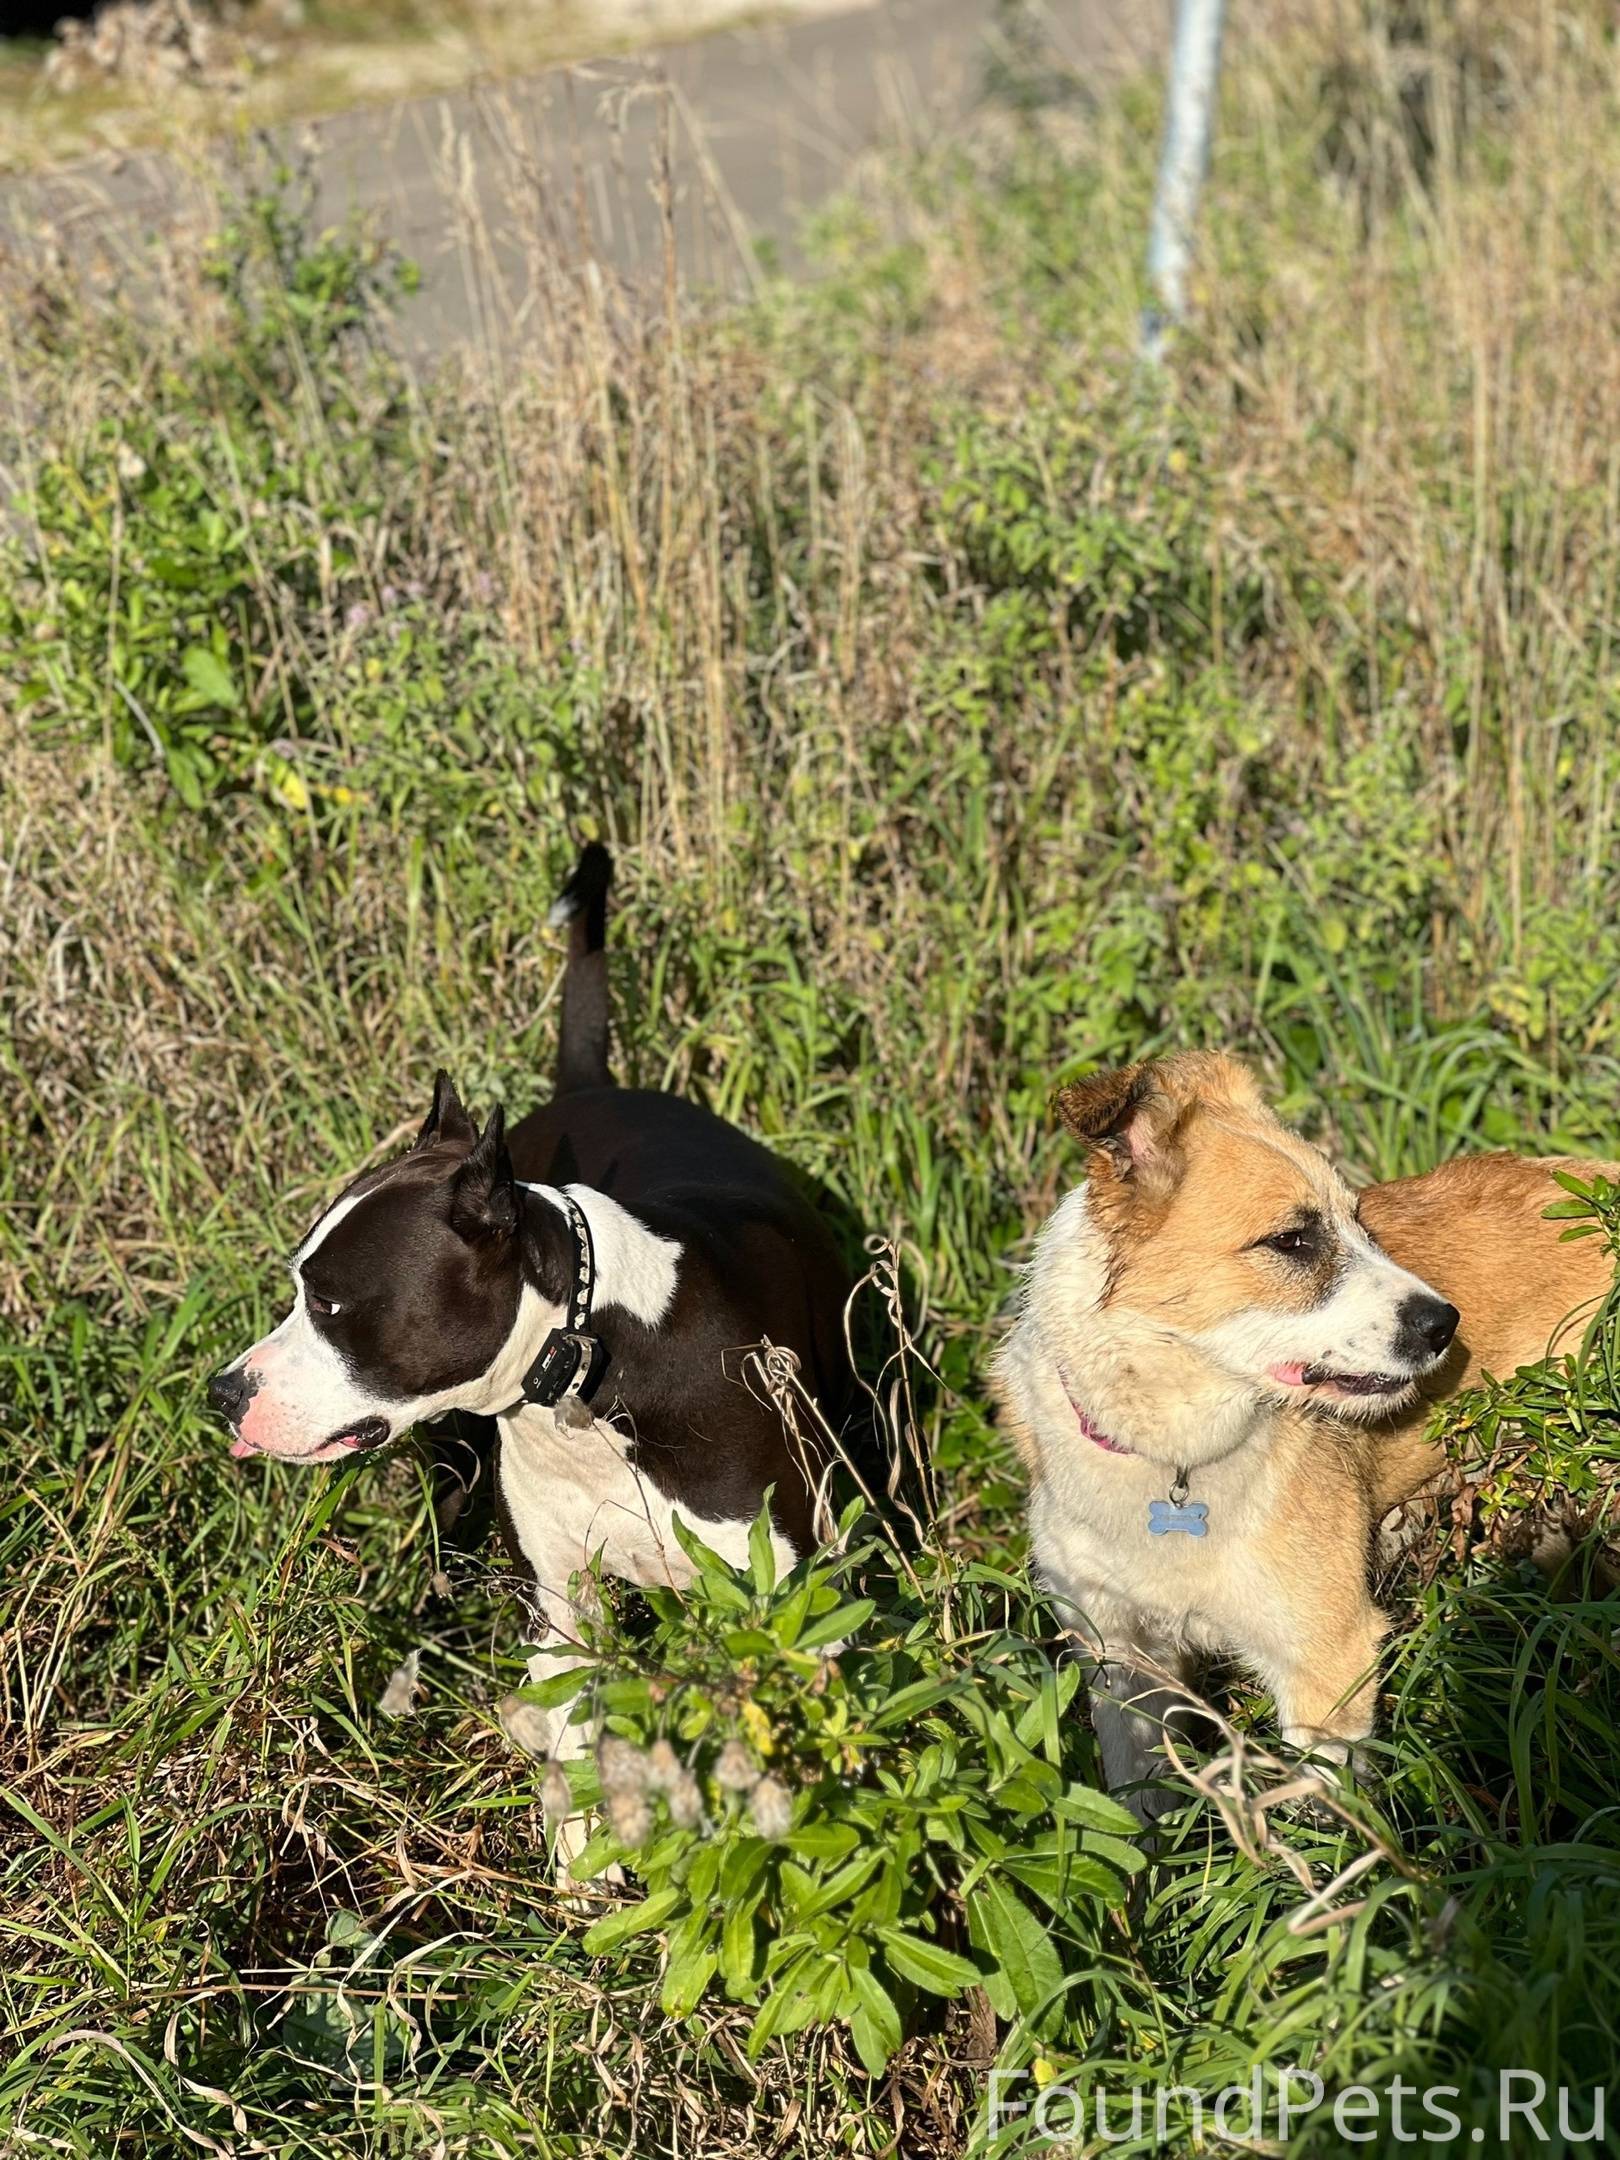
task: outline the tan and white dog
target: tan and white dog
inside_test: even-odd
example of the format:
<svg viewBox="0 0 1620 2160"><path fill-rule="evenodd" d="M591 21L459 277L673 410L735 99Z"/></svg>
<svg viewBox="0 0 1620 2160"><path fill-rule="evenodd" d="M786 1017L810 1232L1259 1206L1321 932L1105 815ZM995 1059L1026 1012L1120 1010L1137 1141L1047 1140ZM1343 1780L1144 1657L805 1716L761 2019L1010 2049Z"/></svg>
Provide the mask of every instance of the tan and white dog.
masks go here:
<svg viewBox="0 0 1620 2160"><path fill-rule="evenodd" d="M1087 1183L1063 1199L1040 1232L1013 1324L995 1359L995 1392L1031 1475L1030 1525L1038 1573L1091 1662L1094 1721L1109 1783L1128 1786L1155 1774L1158 1743L1196 1652L1236 1653L1272 1692L1286 1744L1342 1763L1373 1729L1378 1647L1387 1627L1368 1586L1372 1528L1438 1465L1423 1432L1435 1400L1489 1372L1502 1376L1578 1331L1611 1280L1599 1240L1563 1243L1542 1210L1560 1195L1550 1172L1579 1164L1505 1156L1459 1159L1421 1177L1354 1191L1321 1153L1278 1122L1245 1069L1222 1054L1189 1053L1090 1077L1058 1094L1057 1111L1089 1153Z"/></svg>

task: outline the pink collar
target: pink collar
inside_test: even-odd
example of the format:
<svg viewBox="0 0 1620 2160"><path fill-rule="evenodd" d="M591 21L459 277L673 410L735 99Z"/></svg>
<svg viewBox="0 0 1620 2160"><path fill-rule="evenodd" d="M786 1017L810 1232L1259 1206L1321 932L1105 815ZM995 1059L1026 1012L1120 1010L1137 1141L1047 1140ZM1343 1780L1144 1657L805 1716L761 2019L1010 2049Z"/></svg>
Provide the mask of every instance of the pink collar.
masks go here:
<svg viewBox="0 0 1620 2160"><path fill-rule="evenodd" d="M1060 1382L1073 1410L1083 1435L1104 1451L1128 1456L1134 1452L1099 1429L1076 1401L1065 1377L1059 1367Z"/></svg>

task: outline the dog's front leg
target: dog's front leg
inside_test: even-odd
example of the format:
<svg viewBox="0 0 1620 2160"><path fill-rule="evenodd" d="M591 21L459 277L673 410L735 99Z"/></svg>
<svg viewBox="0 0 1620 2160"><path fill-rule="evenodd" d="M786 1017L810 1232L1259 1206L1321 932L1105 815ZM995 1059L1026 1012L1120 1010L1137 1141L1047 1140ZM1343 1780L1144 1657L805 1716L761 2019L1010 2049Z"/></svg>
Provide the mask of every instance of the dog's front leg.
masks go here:
<svg viewBox="0 0 1620 2160"><path fill-rule="evenodd" d="M1106 1647L1101 1656L1087 1659L1092 1723L1107 1783L1145 1823L1177 1804L1177 1794L1161 1783L1167 1768L1162 1744L1166 1735L1190 1708L1185 1693L1136 1661L1153 1654L1134 1644L1128 1648Z"/></svg>
<svg viewBox="0 0 1620 2160"><path fill-rule="evenodd" d="M1176 1794L1161 1784L1166 1768L1163 1747L1165 1732L1185 1723L1195 1708L1185 1688L1185 1658L1180 1646L1142 1611L1126 1604L1110 1592L1067 1583L1060 1588L1048 1571L1047 1580L1061 1618L1074 1639L1088 1677L1092 1725L1107 1783L1146 1824L1176 1804Z"/></svg>
<svg viewBox="0 0 1620 2160"><path fill-rule="evenodd" d="M1164 1782L1168 1768L1164 1746L1166 1735L1185 1731L1197 1716L1196 1706L1182 1682L1184 1658L1172 1640L1143 1628L1129 1643L1109 1642L1087 1658L1092 1723L1108 1785L1145 1824L1153 1822L1185 1797Z"/></svg>
<svg viewBox="0 0 1620 2160"><path fill-rule="evenodd" d="M1283 1739L1288 1747L1317 1762L1361 1770L1364 1764L1358 1744L1369 1737L1374 1727L1377 1700L1379 1647L1388 1626L1383 1616L1363 1592L1326 1626L1327 1614L1316 1615L1317 1625L1301 1628L1290 1653L1266 1675L1273 1689Z"/></svg>
<svg viewBox="0 0 1620 2160"><path fill-rule="evenodd" d="M588 1754L596 1737L593 1722L575 1718L576 1703L541 1708L515 1693L504 1698L498 1710L508 1740L527 1753L563 1768ZM580 1608L558 1593L536 1589L529 1594L535 1618L534 1648L528 1660L528 1682L535 1686L589 1662L579 1645ZM577 1811L552 1824L559 1877L565 1877L589 1836L587 1817Z"/></svg>
<svg viewBox="0 0 1620 2160"><path fill-rule="evenodd" d="M596 1552L611 1566L607 1527L615 1516L603 1513L601 1494L580 1484L578 1434L560 1426L551 1411L535 1407L502 1422L497 1485L502 1536L531 1616L529 1684L541 1684L590 1661L582 1646L581 1621L596 1610L594 1587L586 1572ZM597 1738L593 1721L576 1719L577 1700L544 1708L511 1694L500 1704L501 1721L509 1739L523 1750L562 1768L588 1754ZM551 1822L559 1876L564 1878L589 1836L585 1816L572 1813Z"/></svg>

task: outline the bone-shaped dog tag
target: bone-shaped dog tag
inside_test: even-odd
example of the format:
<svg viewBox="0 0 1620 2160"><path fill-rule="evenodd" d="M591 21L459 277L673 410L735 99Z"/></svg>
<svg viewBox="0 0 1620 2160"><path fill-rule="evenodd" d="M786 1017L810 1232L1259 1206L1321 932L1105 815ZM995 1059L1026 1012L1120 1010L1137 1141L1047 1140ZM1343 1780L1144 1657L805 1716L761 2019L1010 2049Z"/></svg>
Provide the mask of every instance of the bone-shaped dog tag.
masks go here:
<svg viewBox="0 0 1620 2160"><path fill-rule="evenodd" d="M1149 1533L1158 1536L1180 1532L1202 1539L1207 1533L1208 1505L1203 1502L1185 1502L1178 1504L1172 1500L1152 1500L1149 1505Z"/></svg>

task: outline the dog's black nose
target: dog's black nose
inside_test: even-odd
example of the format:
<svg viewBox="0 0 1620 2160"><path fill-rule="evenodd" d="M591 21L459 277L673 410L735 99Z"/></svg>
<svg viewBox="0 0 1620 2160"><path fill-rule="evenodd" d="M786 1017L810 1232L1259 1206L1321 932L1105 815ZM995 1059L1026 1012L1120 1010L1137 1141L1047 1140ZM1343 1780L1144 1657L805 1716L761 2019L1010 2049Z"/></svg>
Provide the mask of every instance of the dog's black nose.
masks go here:
<svg viewBox="0 0 1620 2160"><path fill-rule="evenodd" d="M1403 1301L1397 1312L1396 1352L1406 1361L1415 1364L1437 1357L1450 1346L1461 1318L1457 1308L1432 1292L1414 1292Z"/></svg>
<svg viewBox="0 0 1620 2160"><path fill-rule="evenodd" d="M244 1371L233 1366L215 1374L208 1383L207 1394L210 1406L227 1421L233 1423L240 1417L252 1392Z"/></svg>

